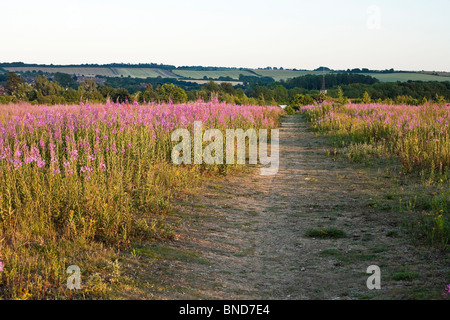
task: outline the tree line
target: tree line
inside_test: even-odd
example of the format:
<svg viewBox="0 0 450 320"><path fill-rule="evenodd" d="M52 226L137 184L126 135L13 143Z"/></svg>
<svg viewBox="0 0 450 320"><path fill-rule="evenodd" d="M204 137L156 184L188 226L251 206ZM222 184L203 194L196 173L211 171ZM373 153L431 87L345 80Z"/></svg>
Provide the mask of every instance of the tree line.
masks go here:
<svg viewBox="0 0 450 320"><path fill-rule="evenodd" d="M105 102L109 100L115 102L148 102L152 101L181 103L200 99L209 100L213 95L221 101L238 104L279 105L290 105L294 107L323 101L328 98L339 99L351 99L357 102L375 102L405 103L414 105L429 101L450 101L450 82L429 82L415 81L388 83L383 83L372 77L358 74L329 74L324 76L328 91L327 96L320 93L323 77L319 75L307 75L283 81L276 81L271 77L240 76L241 84L234 86L228 82L218 83L211 81L203 85L185 81L160 77L143 79L114 77L104 77L106 81L101 86L91 79L77 83L76 77L62 73L56 73L49 78L42 73L23 73L27 77L34 76L34 82L29 84L13 71L6 74L0 74L0 86L6 87L7 94L0 97L0 103L4 103L24 101L34 104L57 104L87 102Z"/></svg>

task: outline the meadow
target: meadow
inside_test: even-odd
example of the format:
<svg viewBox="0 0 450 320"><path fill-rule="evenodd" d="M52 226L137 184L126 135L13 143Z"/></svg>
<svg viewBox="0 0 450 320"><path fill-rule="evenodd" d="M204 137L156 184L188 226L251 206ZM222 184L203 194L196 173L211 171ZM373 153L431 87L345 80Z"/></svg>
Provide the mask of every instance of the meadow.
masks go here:
<svg viewBox="0 0 450 320"><path fill-rule="evenodd" d="M401 180L398 193L398 209L405 213L405 225L416 238L424 240L445 250L449 248L450 232L450 133L448 128L450 120L450 105L428 103L420 106L373 104L352 104L344 105L333 103L325 103L321 105L303 106L300 111L312 124L312 130L329 137L331 144L334 148L329 150L329 155L338 158L345 158L352 162L367 162L372 166L377 166L380 162L369 161L375 159L393 159L395 164L385 167L388 176L398 162L400 168L398 176ZM406 190L412 190L413 185L417 188L407 194Z"/></svg>
<svg viewBox="0 0 450 320"><path fill-rule="evenodd" d="M272 77L276 81L284 80L307 75L322 75L322 71L288 70L268 70L256 69L238 70L236 69L211 71L207 70L193 70L173 69L171 70L156 68L96 67L88 67L84 66L76 67L54 67L48 66L26 67L4 67L5 70L14 72L41 71L47 73L54 73L59 72L73 75L117 77L146 78L155 78L159 77L166 78L195 79L200 80L206 77L209 79L218 79L221 77L229 77L235 80L239 80L239 75L248 76ZM433 81L449 81L450 77L443 75L439 75L416 72L396 72L394 73L361 73L361 74L377 78L380 82ZM326 75L330 71L325 71Z"/></svg>
<svg viewBox="0 0 450 320"><path fill-rule="evenodd" d="M226 175L240 166L217 165L177 166L171 163L171 151L176 142L171 142L171 131L180 128L192 129L194 121L203 121L203 129L214 128L224 130L228 128L242 128L269 129L278 126L279 117L283 112L279 107L239 106L225 103L198 101L184 104L116 104L36 106L25 104L13 104L0 107L0 260L3 264L3 270L0 274L0 297L6 299L74 298L65 285L67 266L79 264L85 277L89 278L82 290L76 293L77 297L90 297L104 294L109 284L114 283L115 263L119 251L132 249L136 244L174 238L175 233L165 218L170 215L173 200L187 194L198 185L202 178L217 175Z"/></svg>
<svg viewBox="0 0 450 320"><path fill-rule="evenodd" d="M450 80L450 77L431 74L420 73L410 72L396 72L394 73L361 73L362 75L371 76L378 79L381 82L394 82L401 81L399 82L414 81L437 81L442 82Z"/></svg>
<svg viewBox="0 0 450 320"><path fill-rule="evenodd" d="M165 69L151 68L124 68L102 67L6 67L5 70L19 72L28 72L39 71L47 73L55 73L59 72L79 76L94 76L117 77L148 78L155 78L159 77L166 78L177 78L178 76Z"/></svg>
<svg viewBox="0 0 450 320"><path fill-rule="evenodd" d="M291 79L297 77L299 77L307 75L321 75L324 73L321 71L304 71L284 70L254 70L255 73L261 76L266 77L271 77L276 81ZM325 74L328 74L330 72L326 71L325 70Z"/></svg>
<svg viewBox="0 0 450 320"><path fill-rule="evenodd" d="M239 80L239 75L250 76L256 76L250 72L243 70L229 70L207 71L185 70L172 70L173 73L181 77L185 78L200 79L204 79L204 77L211 79L217 79L220 77L229 77L235 80Z"/></svg>

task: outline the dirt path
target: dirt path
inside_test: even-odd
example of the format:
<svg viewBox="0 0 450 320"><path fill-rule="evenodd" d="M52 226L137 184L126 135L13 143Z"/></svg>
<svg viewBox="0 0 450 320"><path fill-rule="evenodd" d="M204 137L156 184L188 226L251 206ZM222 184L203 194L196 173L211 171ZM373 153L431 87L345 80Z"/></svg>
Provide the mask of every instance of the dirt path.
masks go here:
<svg viewBox="0 0 450 320"><path fill-rule="evenodd" d="M380 195L389 182L382 179L383 173L373 169L358 169L349 163L332 161L325 153L325 142L307 130L307 124L298 116L285 118L280 131L280 171L276 176L244 175L209 182L203 193L178 208L183 214L179 231L182 237L176 241L156 247L151 254L142 254L137 265L132 263L127 267L134 272L129 274L137 286L126 294L126 298L165 299L312 299L417 298L436 297L445 286L449 276L449 270L438 253L426 248L415 247L406 236L397 231L399 213L378 210L368 205L370 201ZM340 239L315 239L304 236L309 229L334 227L346 232L348 237ZM382 290L371 291L366 288L366 268L371 265L379 265L382 273ZM395 281L392 276L402 271L407 279ZM159 258L155 262L155 252Z"/></svg>

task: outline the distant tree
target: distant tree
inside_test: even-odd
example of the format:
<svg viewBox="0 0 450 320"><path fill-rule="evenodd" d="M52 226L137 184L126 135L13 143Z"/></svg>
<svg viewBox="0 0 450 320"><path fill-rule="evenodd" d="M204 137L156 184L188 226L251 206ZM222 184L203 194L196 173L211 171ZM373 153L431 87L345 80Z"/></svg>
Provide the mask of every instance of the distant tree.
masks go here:
<svg viewBox="0 0 450 320"><path fill-rule="evenodd" d="M6 87L6 89L9 94L13 94L19 87L19 85L23 83L23 81L16 73L12 72L8 72L7 82Z"/></svg>
<svg viewBox="0 0 450 320"><path fill-rule="evenodd" d="M16 101L29 101L29 94L33 91L32 87L28 84L24 82L22 84L21 82L13 94L15 102Z"/></svg>
<svg viewBox="0 0 450 320"><path fill-rule="evenodd" d="M219 92L220 90L220 86L218 84L211 80L206 84L202 86L202 89L208 92L209 94L213 92Z"/></svg>
<svg viewBox="0 0 450 320"><path fill-rule="evenodd" d="M154 92L153 86L150 82L148 85L147 83L146 90L144 91L153 92Z"/></svg>
<svg viewBox="0 0 450 320"><path fill-rule="evenodd" d="M276 85L273 89L273 98L280 104L285 104L289 103L289 98L288 91L284 86L280 85Z"/></svg>
<svg viewBox="0 0 450 320"><path fill-rule="evenodd" d="M291 104L292 108L293 108L296 110L300 109L301 106L307 105L311 105L314 103L314 99L308 94L305 95L301 94L297 94L294 98Z"/></svg>
<svg viewBox="0 0 450 320"><path fill-rule="evenodd" d="M60 94L63 90L57 83L49 80L44 76L38 76L36 77L34 85L33 84L34 88L44 96L47 96L56 95Z"/></svg>
<svg viewBox="0 0 450 320"><path fill-rule="evenodd" d="M131 96L127 90L123 88L119 88L113 92L111 97L114 103L115 102L121 103L130 102L131 100Z"/></svg>
<svg viewBox="0 0 450 320"><path fill-rule="evenodd" d="M425 97L423 97L421 101L421 105L426 105L428 102L427 98Z"/></svg>
<svg viewBox="0 0 450 320"><path fill-rule="evenodd" d="M338 102L340 105L344 105L348 104L348 100L344 95L342 88L339 85L338 90L337 104Z"/></svg>
<svg viewBox="0 0 450 320"><path fill-rule="evenodd" d="M98 86L96 82L95 81L91 79L88 79L83 82L81 82L79 87L81 87L85 92L90 93L95 93L97 90Z"/></svg>
<svg viewBox="0 0 450 320"><path fill-rule="evenodd" d="M157 89L157 97L160 101L169 102L169 99L170 100L175 103L182 103L187 101L187 97L186 93L182 88L178 87L171 83L168 83L161 86Z"/></svg>
<svg viewBox="0 0 450 320"><path fill-rule="evenodd" d="M244 97L245 95L245 91L241 88L237 88L235 91L236 96L239 97Z"/></svg>
<svg viewBox="0 0 450 320"><path fill-rule="evenodd" d="M295 108L290 107L292 106L288 106L284 109L288 115L294 115L296 113L294 109Z"/></svg>
<svg viewBox="0 0 450 320"><path fill-rule="evenodd" d="M138 101L142 103L148 103L153 101L156 100L156 93L153 88L153 86L150 82L146 87L146 90L139 95L139 97Z"/></svg>
<svg viewBox="0 0 450 320"><path fill-rule="evenodd" d="M322 93L318 93L320 94L315 94L311 97L313 98L315 102L319 103L319 104L324 102L326 99L326 95Z"/></svg>
<svg viewBox="0 0 450 320"><path fill-rule="evenodd" d="M371 103L371 98L368 92L366 90L363 95L362 102L362 103L367 104Z"/></svg>
<svg viewBox="0 0 450 320"><path fill-rule="evenodd" d="M140 94L139 93L138 100L141 103L147 103L151 102L155 100L157 95L153 88L152 84L148 84L145 91Z"/></svg>
<svg viewBox="0 0 450 320"><path fill-rule="evenodd" d="M232 84L227 82L224 82L220 84L220 88L222 92L233 95L235 94L235 90Z"/></svg>
<svg viewBox="0 0 450 320"><path fill-rule="evenodd" d="M67 88L69 88L75 85L76 83L72 76L68 74L64 73L62 73L57 72L54 76L54 80L59 83L62 87Z"/></svg>
<svg viewBox="0 0 450 320"><path fill-rule="evenodd" d="M99 91L102 95L103 97L107 99L112 97L115 91L116 90L112 87L107 85L104 85L100 87Z"/></svg>
<svg viewBox="0 0 450 320"><path fill-rule="evenodd" d="M443 105L447 103L447 102L444 96L442 96L438 94L436 94L435 102L440 105Z"/></svg>
<svg viewBox="0 0 450 320"><path fill-rule="evenodd" d="M63 97L64 97L67 103L78 103L80 100L80 96L78 93L78 91L71 88L70 88L63 93Z"/></svg>
<svg viewBox="0 0 450 320"><path fill-rule="evenodd" d="M86 81L81 82L78 88L78 95L80 96L80 100L84 102L104 102L105 100L104 95L103 97L102 93L97 90L98 86L96 82L91 79L84 80Z"/></svg>

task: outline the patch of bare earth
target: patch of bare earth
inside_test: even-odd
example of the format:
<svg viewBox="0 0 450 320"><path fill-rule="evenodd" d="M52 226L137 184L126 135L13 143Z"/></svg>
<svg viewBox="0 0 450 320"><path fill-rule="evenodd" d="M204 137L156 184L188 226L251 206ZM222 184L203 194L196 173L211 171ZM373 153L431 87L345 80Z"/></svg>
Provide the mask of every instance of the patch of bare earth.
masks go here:
<svg viewBox="0 0 450 320"><path fill-rule="evenodd" d="M276 176L260 176L259 171L207 182L198 195L179 205L177 209L180 214L179 237L176 241L158 244L182 254L149 258L144 255L125 260L126 273L133 285L116 295L121 298L144 299L402 299L438 297L448 281L449 270L438 251L413 244L407 235L398 230L400 213L372 208L368 203L390 185L388 181L379 180L383 169L362 169L348 163L332 161L325 153L326 142L307 130L308 124L298 116L284 118L280 133L280 170ZM305 237L306 232L313 228L331 228L343 230L348 237L336 239L321 239ZM381 267L381 290L369 290L366 285L367 277L366 270L371 264ZM395 280L392 275L401 272L412 275L411 279Z"/></svg>

